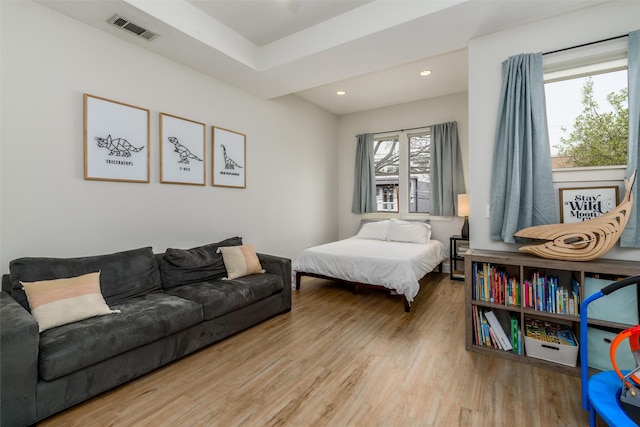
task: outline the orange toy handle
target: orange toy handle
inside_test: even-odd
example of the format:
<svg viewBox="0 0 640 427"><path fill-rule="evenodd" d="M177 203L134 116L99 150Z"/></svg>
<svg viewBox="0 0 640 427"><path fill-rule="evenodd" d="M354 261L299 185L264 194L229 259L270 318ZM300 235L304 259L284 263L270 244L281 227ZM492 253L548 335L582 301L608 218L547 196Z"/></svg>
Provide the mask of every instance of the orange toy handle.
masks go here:
<svg viewBox="0 0 640 427"><path fill-rule="evenodd" d="M624 380L624 376L618 367L616 361L616 353L618 345L626 338L629 338L630 346L632 352L639 351L640 349L640 324L627 329L618 334L613 341L610 348L610 356L614 370L620 378L622 380ZM630 377L636 384L640 384L640 379L634 375ZM627 381L627 386L631 386Z"/></svg>

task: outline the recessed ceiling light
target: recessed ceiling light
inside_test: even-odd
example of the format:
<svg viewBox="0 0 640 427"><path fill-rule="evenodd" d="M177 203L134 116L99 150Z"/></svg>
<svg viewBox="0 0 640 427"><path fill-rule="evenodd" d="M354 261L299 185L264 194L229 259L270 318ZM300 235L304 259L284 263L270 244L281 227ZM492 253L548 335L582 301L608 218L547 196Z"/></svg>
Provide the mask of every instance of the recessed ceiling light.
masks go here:
<svg viewBox="0 0 640 427"><path fill-rule="evenodd" d="M336 95L341 96L346 95L347 92L343 90L338 90L340 91L336 91Z"/></svg>
<svg viewBox="0 0 640 427"><path fill-rule="evenodd" d="M432 71L430 70L424 70L420 72L419 75L425 77L423 76L428 76L432 74Z"/></svg>

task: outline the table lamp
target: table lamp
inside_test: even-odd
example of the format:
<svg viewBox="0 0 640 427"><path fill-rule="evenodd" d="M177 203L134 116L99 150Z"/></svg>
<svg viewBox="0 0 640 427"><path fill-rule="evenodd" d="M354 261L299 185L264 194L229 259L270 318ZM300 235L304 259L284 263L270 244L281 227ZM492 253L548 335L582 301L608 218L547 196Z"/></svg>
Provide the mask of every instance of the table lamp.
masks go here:
<svg viewBox="0 0 640 427"><path fill-rule="evenodd" d="M456 214L460 217L465 217L463 226L461 230L461 237L469 239L469 224L468 220L469 212L469 201L468 194L458 194L458 214Z"/></svg>

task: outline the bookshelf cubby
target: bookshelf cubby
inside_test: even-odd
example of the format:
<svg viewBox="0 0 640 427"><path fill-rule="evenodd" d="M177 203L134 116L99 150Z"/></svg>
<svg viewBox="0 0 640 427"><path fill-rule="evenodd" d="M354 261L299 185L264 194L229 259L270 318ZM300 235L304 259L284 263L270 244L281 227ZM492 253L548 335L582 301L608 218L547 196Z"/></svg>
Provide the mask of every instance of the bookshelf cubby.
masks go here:
<svg viewBox="0 0 640 427"><path fill-rule="evenodd" d="M465 346L466 350L508 359L574 375L580 375L580 363L578 359L575 367L538 358L528 355L524 344L525 330L525 319L536 319L569 326L578 339L580 322L579 311L581 303L588 295L584 295L585 278L599 278L612 281L617 279L640 274L640 262L600 259L587 262L550 260L523 253L498 251L476 250L472 249L465 254ZM478 312L492 311L502 320L501 325L511 340L512 336L510 329L514 324L508 324L509 320L517 319L517 328L521 336L521 352L508 351L478 342L474 320ZM535 274L543 276L539 283L546 283L554 292L555 298L544 301L529 297L530 293L525 298L526 282L530 284ZM491 292L490 286L484 287L484 278L480 282L478 270L484 276L485 266L498 277L501 291ZM628 324L589 318L589 326L598 326L620 331L632 325ZM590 304L589 311L590 317L592 308Z"/></svg>

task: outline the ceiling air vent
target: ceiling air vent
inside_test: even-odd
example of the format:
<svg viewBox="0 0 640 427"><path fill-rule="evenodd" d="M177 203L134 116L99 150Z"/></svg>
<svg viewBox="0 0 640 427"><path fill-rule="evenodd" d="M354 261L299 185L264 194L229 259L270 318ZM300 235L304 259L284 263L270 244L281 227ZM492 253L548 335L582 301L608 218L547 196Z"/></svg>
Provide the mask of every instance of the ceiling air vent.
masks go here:
<svg viewBox="0 0 640 427"><path fill-rule="evenodd" d="M147 40L153 40L158 35L150 31L135 24L120 16L116 14L110 19L107 21L111 24L126 30L138 36Z"/></svg>

